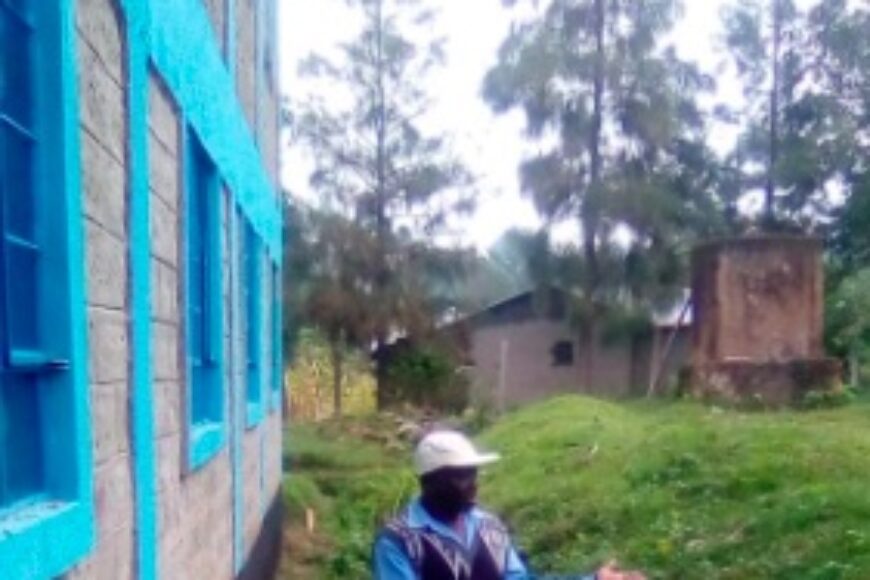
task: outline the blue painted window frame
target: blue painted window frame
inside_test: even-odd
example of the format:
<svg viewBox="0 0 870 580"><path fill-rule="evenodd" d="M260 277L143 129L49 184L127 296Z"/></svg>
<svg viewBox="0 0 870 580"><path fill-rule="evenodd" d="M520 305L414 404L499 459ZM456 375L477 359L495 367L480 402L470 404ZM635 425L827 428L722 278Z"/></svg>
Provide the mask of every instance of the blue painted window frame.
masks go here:
<svg viewBox="0 0 870 580"><path fill-rule="evenodd" d="M262 302L262 245L249 222L244 221L242 246L244 266L244 273L241 291L244 298L245 310L243 333L245 338L246 366L246 427L250 429L257 426L263 420L263 380L262 363L263 359L262 342L263 315Z"/></svg>
<svg viewBox="0 0 870 580"><path fill-rule="evenodd" d="M187 393L188 461L190 469L194 470L206 465L220 450L226 441L223 374L223 298L221 272L221 183L217 167L193 129L185 124L183 128L185 192L185 328Z"/></svg>
<svg viewBox="0 0 870 580"><path fill-rule="evenodd" d="M274 411L281 408L283 389L283 350L281 325L282 321L281 314L282 299L280 269L276 263L272 263L270 267L271 271L271 281L272 303L271 311L272 333L272 378L271 409Z"/></svg>
<svg viewBox="0 0 870 580"><path fill-rule="evenodd" d="M148 19L152 24L150 30L151 62L161 75L180 109L206 145L221 172L221 177L267 248L270 256L280 259L282 253L281 242L282 215L276 202L277 193L267 173L255 141L253 132L235 96L233 78L218 50L207 50L213 31L203 4L199 2L172 0L149 0L147 8ZM140 2L123 2L137 7Z"/></svg>
<svg viewBox="0 0 870 580"><path fill-rule="evenodd" d="M27 488L0 508L0 560L3 577L16 578L54 577L65 572L89 552L94 544L93 472L88 399L84 267L76 61L74 3L0 0L0 61L4 76L0 81L0 166L7 163L15 142L26 143L32 164L30 171L0 184L3 209L0 255L2 259L2 342L2 374L26 385L31 392L39 436L23 440L16 436L16 447L30 455L34 471ZM26 289L19 278L12 283L8 272L18 270L15 253L20 260L29 255L32 287ZM33 202L21 207L9 207L13 184L19 199ZM14 322L24 314L28 332L19 334ZM0 378L1 389L10 385L12 380ZM4 166L0 175L11 175L10 169ZM24 47L29 42L33 52L28 56ZM6 50L7 43L14 44L16 50ZM18 172L27 170L16 161Z"/></svg>

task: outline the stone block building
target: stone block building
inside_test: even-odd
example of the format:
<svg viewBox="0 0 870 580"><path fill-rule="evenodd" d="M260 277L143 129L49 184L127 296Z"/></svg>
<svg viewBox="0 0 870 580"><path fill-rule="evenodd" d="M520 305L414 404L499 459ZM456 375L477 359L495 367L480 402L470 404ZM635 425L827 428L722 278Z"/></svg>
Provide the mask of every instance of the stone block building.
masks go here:
<svg viewBox="0 0 870 580"><path fill-rule="evenodd" d="M264 578L280 542L281 416L280 280L281 204L277 188L279 111L276 71L276 0L0 0L0 421L0 578L19 580L51 578L110 580Z"/></svg>
<svg viewBox="0 0 870 580"><path fill-rule="evenodd" d="M678 373L688 359L691 321L680 316L679 307L676 312L655 313L649 327L636 329L611 337L601 333L596 342L592 356L585 359L579 329L568 321L565 292L552 288L542 296L530 291L522 293L484 309L450 326L450 331L460 337L465 346L467 363L466 374L471 383L471 396L478 402L502 409L514 408L561 394L580 393L609 398L624 398L642 395L648 392L651 384L666 385L677 380Z"/></svg>

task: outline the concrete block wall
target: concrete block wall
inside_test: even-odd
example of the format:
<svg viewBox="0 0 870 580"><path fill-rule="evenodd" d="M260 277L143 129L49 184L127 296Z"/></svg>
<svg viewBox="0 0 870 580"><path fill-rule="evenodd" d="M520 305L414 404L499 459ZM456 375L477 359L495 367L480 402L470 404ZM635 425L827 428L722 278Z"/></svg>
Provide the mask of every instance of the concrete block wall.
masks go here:
<svg viewBox="0 0 870 580"><path fill-rule="evenodd" d="M475 364L471 371L471 375L475 397L496 405L503 405L508 408L564 393L583 393L615 397L627 396L631 392L633 368L634 348L630 342L608 345L602 341L597 345L591 375L591 384L584 384L583 355L576 332L564 323L542 319L533 319L525 321L477 328L472 333L472 358ZM553 366L552 346L561 341L572 342L574 350L574 363L566 366Z"/></svg>
<svg viewBox="0 0 870 580"><path fill-rule="evenodd" d="M227 2L232 0L204 0L214 32L215 38L222 54L226 54L227 22Z"/></svg>
<svg viewBox="0 0 870 580"><path fill-rule="evenodd" d="M262 254L262 361L264 418L254 429L244 428L243 402L246 390L245 341L239 330L240 291L231 281L238 275L232 231L236 204L233 191L223 186L221 197L222 291L224 303L224 393L226 442L213 458L196 471L188 468L184 323L183 168L182 124L184 115L156 68L148 76L147 136L151 299L150 310L155 464L158 577L177 580L206 578L216 580L233 578L262 541L265 521L281 485L281 409L272 405L272 292L271 261ZM76 21L85 247L90 399L94 456L96 543L92 552L63 576L70 579L123 580L137 577L135 512L138 500L133 475L136 457L133 446L132 345L130 199L131 178L127 54L124 10L119 0L76 0ZM263 58L258 58L257 9L270 0L235 0L236 14L234 63L237 95L276 191L278 170L278 99L276 83L263 81ZM202 0L222 52L226 54L228 31L226 17L229 0ZM232 454L234 437L239 435L240 471L236 480ZM233 553L237 525L243 541L241 555ZM241 502L241 520L235 521L234 503Z"/></svg>
<svg viewBox="0 0 870 580"><path fill-rule="evenodd" d="M257 66L259 73L255 82L260 89L256 91L257 99L257 116L256 131L257 141L263 156L267 171L273 183L279 183L279 146L281 117L276 56L277 28L277 14L275 8L269 9L270 4L275 0L257 0L260 6L259 21L256 25L259 47Z"/></svg>
<svg viewBox="0 0 870 580"><path fill-rule="evenodd" d="M244 528L243 534L245 560L249 557L255 543L259 530L263 509L260 486L260 449L262 433L259 429L245 430L242 451L243 508L244 512L243 524Z"/></svg>
<svg viewBox="0 0 870 580"><path fill-rule="evenodd" d="M257 137L260 148L265 160L267 172L274 183L278 183L279 166L278 162L279 158L278 152L280 128L280 119L279 100L277 92L268 89L268 83L264 78L263 83L267 89L260 92L260 105Z"/></svg>
<svg viewBox="0 0 870 580"><path fill-rule="evenodd" d="M277 52L278 27L277 0L259 0L261 21L257 29L260 39L261 53L257 68L260 72L259 82L261 89L258 93L258 108L257 139L269 177L276 186L275 190L278 195L282 195L279 183L280 169L281 101L279 90L279 82ZM283 436L281 406L278 402L278 408L266 418L264 429L264 468L265 478L264 493L266 498L274 497L279 493L283 468L281 451ZM268 346L267 383L271 397L271 388L275 381L281 381L283 386L283 377L273 377L274 367L271 363L272 359L272 348L282 348L270 340ZM263 302L268 305L267 313L270 329L272 317L271 309L275 303L272 299L273 283L269 275L269 283L262 285L270 297Z"/></svg>
<svg viewBox="0 0 870 580"><path fill-rule="evenodd" d="M241 464L243 551L246 560L250 557L259 537L266 512L280 488L281 474L280 456L281 442L281 420L280 409L271 406L271 304L270 263L262 254L260 260L263 277L260 287L262 344L260 366L262 379L264 414L262 421L252 428L244 427L245 417L242 412L241 438ZM247 390L247 340L243 333L236 333L234 343L232 382L244 403ZM245 307L241 294L231 305L236 311L235 319L241 328ZM237 222L237 236L243 236L242 222ZM237 267L243 267L243 263L236 260ZM244 412L244 404L240 407Z"/></svg>
<svg viewBox="0 0 870 580"><path fill-rule="evenodd" d="M236 19L235 28L236 32L235 37L236 48L235 61L236 91L249 125L256 130L257 108L257 72L256 68L257 46L257 12L258 0L235 0L235 15Z"/></svg>
<svg viewBox="0 0 870 580"><path fill-rule="evenodd" d="M245 560L251 564L244 567L243 578L259 579L264 577L264 570L257 562L271 558L270 550L281 546L264 542L263 528L276 525L275 499L279 497L282 478L282 411L280 403L274 405L272 388L273 382L272 349L277 347L271 339L272 301L271 262L261 255L261 270L263 274L260 294L263 336L260 362L263 387L264 417L256 429L245 431L242 447L242 478L244 482L243 551ZM243 337L239 342L240 347L246 347Z"/></svg>
<svg viewBox="0 0 870 580"><path fill-rule="evenodd" d="M264 501L263 510L268 509L270 501L278 495L281 487L283 470L282 457L283 430L282 415L282 406L280 401L276 401L273 389L276 380L282 379L274 376L273 353L272 349L281 348L274 340L266 340L264 349L265 365L266 389L269 413L265 418L262 429L263 443L263 488L261 494ZM263 285L266 296L264 300L267 325L267 332L271 335L273 310L274 305L271 274L267 274L267 283ZM271 272L271 265L267 264L267 272Z"/></svg>
<svg viewBox="0 0 870 580"><path fill-rule="evenodd" d="M576 341L567 326L548 320L534 320L523 323L486 327L475 331L472 336L472 357L475 363L473 373L476 395L497 405L511 406L578 389L578 366L553 367L551 349L557 341ZM502 372L502 363L506 366Z"/></svg>
<svg viewBox="0 0 870 580"><path fill-rule="evenodd" d="M167 90L156 74L152 73L149 82L150 119L149 124L149 147L151 184L152 290L153 366L155 378L155 403L158 419L157 467L158 477L158 527L160 535L161 577L184 578L194 570L204 578L230 578L232 567L232 486L229 452L226 446L200 470L189 471L186 459L187 416L184 401L188 387L185 366L183 298L183 239L182 218L183 198L181 125L178 112ZM226 224L224 220L221 237L226 257ZM228 297L229 283L225 279L223 291L225 301ZM226 215L226 195L222 195L222 216ZM225 323L225 341L229 342L229 325Z"/></svg>
<svg viewBox="0 0 870 580"><path fill-rule="evenodd" d="M280 451L282 435L281 410L271 407L272 366L271 361L271 263L261 257L262 281L260 285L261 291L263 345L260 365L263 384L263 400L267 411L257 429L244 430L241 448L241 468L243 484L243 548L246 559L255 546L263 518L280 488L282 468ZM276 79L270 78L266 66L268 44L265 37L276 23L268 21L266 7L271 0L235 0L235 74L237 95L245 115L251 125L268 174L278 193L279 155L279 99ZM244 394L245 380L244 354L247 347L244 337L239 337L236 345L239 364L234 378ZM245 313L241 312L238 319L240 324Z"/></svg>
<svg viewBox="0 0 870 580"><path fill-rule="evenodd" d="M124 580L133 577L134 532L133 509L132 449L130 437L130 370L128 362L130 351L128 252L127 114L124 69L125 48L123 40L121 16L112 0L80 0L76 20L76 45L79 57L80 127L85 245L89 364L89 381L94 457L94 485L97 545L92 553L66 575L72 579Z"/></svg>
<svg viewBox="0 0 870 580"><path fill-rule="evenodd" d="M233 281L233 299L230 303L231 323L235 330L231 336L231 348L228 352L230 365L230 388L235 392L234 405L235 420L233 427L234 436L239 438L238 452L241 456L235 460L240 464L239 499L241 503L240 519L235 525L240 526L241 548L244 558L248 557L251 544L251 535L256 532L255 501L255 485L259 474L257 460L259 437L256 429L250 431L246 428L247 416L247 341L245 335L239 331L247 326L247 313L243 294L240 287L245 271L245 264L242 252L245 236L244 219L239 210L233 206L232 235L232 250L230 256L230 276Z"/></svg>

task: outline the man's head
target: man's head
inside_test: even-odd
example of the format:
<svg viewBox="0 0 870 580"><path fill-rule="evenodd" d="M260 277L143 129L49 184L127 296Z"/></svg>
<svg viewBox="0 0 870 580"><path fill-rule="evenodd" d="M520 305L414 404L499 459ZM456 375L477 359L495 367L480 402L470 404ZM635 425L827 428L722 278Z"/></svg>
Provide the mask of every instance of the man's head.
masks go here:
<svg viewBox="0 0 870 580"><path fill-rule="evenodd" d="M474 505L477 489L476 481L478 467L499 460L498 454L480 453L464 435L455 431L435 431L425 436L417 446L414 457L416 470L420 478L423 502L446 517L454 517Z"/></svg>

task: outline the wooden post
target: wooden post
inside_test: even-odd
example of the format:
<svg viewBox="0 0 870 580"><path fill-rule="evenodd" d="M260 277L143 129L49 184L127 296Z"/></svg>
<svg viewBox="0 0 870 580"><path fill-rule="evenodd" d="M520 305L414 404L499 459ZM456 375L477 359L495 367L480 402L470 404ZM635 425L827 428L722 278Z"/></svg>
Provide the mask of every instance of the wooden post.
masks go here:
<svg viewBox="0 0 870 580"><path fill-rule="evenodd" d="M657 326L653 325L653 337L652 348L650 356L650 365L647 389L648 398L655 389L655 385L658 375L658 369L660 354L660 334Z"/></svg>
<svg viewBox="0 0 870 580"><path fill-rule="evenodd" d="M499 379L497 391L497 403L500 414L504 412L506 408L506 378L509 350L509 340L506 338L502 338L500 346L499 369Z"/></svg>
<svg viewBox="0 0 870 580"><path fill-rule="evenodd" d="M664 370L674 344L676 337L691 306L692 300L687 300L671 333L667 342L661 359L654 363L655 373L653 379L650 384L647 394L647 398L651 398L658 389L659 384L664 374Z"/></svg>

